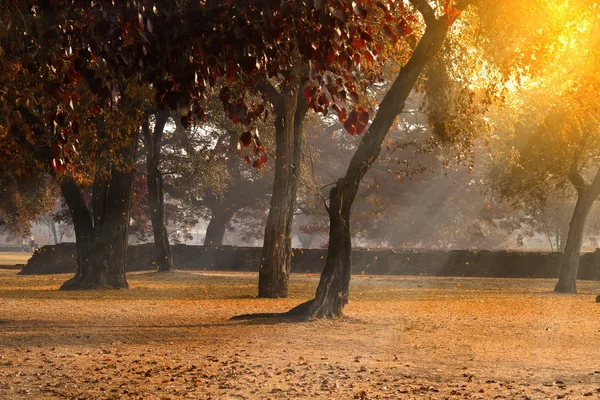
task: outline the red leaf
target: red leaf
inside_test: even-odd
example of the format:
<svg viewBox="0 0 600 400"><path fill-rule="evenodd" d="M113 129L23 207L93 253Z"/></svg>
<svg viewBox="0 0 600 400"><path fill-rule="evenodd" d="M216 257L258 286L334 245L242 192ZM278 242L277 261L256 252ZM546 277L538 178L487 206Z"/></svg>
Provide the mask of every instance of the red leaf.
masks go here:
<svg viewBox="0 0 600 400"><path fill-rule="evenodd" d="M398 36L394 33L392 29L389 25L385 25L382 30L384 34L390 38L394 43L398 41Z"/></svg>
<svg viewBox="0 0 600 400"><path fill-rule="evenodd" d="M367 126L369 121L369 113L365 111L364 111L362 112L361 112L358 118L358 120L356 128L356 134L361 134Z"/></svg>
<svg viewBox="0 0 600 400"><path fill-rule="evenodd" d="M311 86L307 86L304 90L303 94L308 103L311 103L311 99L313 95L314 91L314 88Z"/></svg>
<svg viewBox="0 0 600 400"><path fill-rule="evenodd" d="M338 117L341 123L345 122L347 117L346 112L347 111L343 108L341 108L339 112L338 110Z"/></svg>
<svg viewBox="0 0 600 400"><path fill-rule="evenodd" d="M359 50L365 47L366 45L366 40L361 38L354 38L352 42L352 46L355 50Z"/></svg>
<svg viewBox="0 0 600 400"><path fill-rule="evenodd" d="M52 153L56 156L59 156L60 154L60 149L58 145L59 144L53 143L51 146Z"/></svg>
<svg viewBox="0 0 600 400"><path fill-rule="evenodd" d="M229 81L233 81L235 78L236 74L238 70L238 65L232 62L233 63L229 63L227 67L227 78Z"/></svg>
<svg viewBox="0 0 600 400"><path fill-rule="evenodd" d="M327 56L327 64L333 64L335 61L337 57L335 52L334 50L330 50Z"/></svg>
<svg viewBox="0 0 600 400"><path fill-rule="evenodd" d="M52 166L55 172L58 173L64 172L66 169L64 161L61 159L52 158Z"/></svg>
<svg viewBox="0 0 600 400"><path fill-rule="evenodd" d="M258 159L253 162L253 167L258 168L256 169L261 169L263 164L265 164L261 162L261 159Z"/></svg>
<svg viewBox="0 0 600 400"><path fill-rule="evenodd" d="M203 122L206 122L206 118L204 110L201 106L197 114L198 119Z"/></svg>
<svg viewBox="0 0 600 400"><path fill-rule="evenodd" d="M406 20L402 19L400 23L398 25L398 29L400 33L404 36L408 36L412 34L413 32L413 30Z"/></svg>
<svg viewBox="0 0 600 400"><path fill-rule="evenodd" d="M244 160L246 164L250 164L251 161L250 160L249 156L245 155L247 156L244 156Z"/></svg>
<svg viewBox="0 0 600 400"><path fill-rule="evenodd" d="M325 107L329 106L329 101L325 95L323 94L319 96L318 100L318 104Z"/></svg>
<svg viewBox="0 0 600 400"><path fill-rule="evenodd" d="M57 114L55 120L59 125L62 125L64 122L66 118L66 115L62 112L61 112Z"/></svg>
<svg viewBox="0 0 600 400"><path fill-rule="evenodd" d="M251 144L252 137L251 133L249 131L241 134L240 139L241 143L246 147Z"/></svg>
<svg viewBox="0 0 600 400"><path fill-rule="evenodd" d="M453 0L446 0L445 7L444 6L445 12L445 20L448 26L449 26L460 16L461 12L462 11L453 6Z"/></svg>
<svg viewBox="0 0 600 400"><path fill-rule="evenodd" d="M349 115L347 119L344 123L344 127L348 132L349 134L353 135L357 133L357 127L356 127L358 120L358 115L356 111L357 110L352 110Z"/></svg>
<svg viewBox="0 0 600 400"><path fill-rule="evenodd" d="M385 12L389 11L388 10L386 6L383 6L385 5L381 2L379 0L376 4L376 6L380 8Z"/></svg>
<svg viewBox="0 0 600 400"><path fill-rule="evenodd" d="M371 62L371 63L375 61L375 56L368 50L366 50L363 54L365 59L369 62Z"/></svg>

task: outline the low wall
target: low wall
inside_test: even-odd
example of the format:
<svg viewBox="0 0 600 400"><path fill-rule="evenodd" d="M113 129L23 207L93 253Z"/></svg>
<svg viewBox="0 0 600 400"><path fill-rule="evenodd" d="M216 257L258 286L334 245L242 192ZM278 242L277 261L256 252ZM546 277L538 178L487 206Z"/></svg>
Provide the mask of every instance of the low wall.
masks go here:
<svg viewBox="0 0 600 400"><path fill-rule="evenodd" d="M22 252L23 250L23 246L15 245L3 245L1 246L0 247L0 252Z"/></svg>
<svg viewBox="0 0 600 400"><path fill-rule="evenodd" d="M371 250L355 249L352 256L354 274L385 275L469 276L475 277L558 278L562 253L553 252L481 251L458 250L454 251L443 251L375 249ZM172 250L175 267L181 270L238 271L257 271L261 255L261 248L251 247L173 245ZM76 266L75 244L68 243L54 246L46 246L36 251L20 274L74 273ZM292 272L320 273L325 263L326 249L293 249ZM152 244L129 246L127 271L150 270L157 269L153 260L154 250ZM585 280L600 280L600 249L592 253L586 253L581 255L578 278Z"/></svg>

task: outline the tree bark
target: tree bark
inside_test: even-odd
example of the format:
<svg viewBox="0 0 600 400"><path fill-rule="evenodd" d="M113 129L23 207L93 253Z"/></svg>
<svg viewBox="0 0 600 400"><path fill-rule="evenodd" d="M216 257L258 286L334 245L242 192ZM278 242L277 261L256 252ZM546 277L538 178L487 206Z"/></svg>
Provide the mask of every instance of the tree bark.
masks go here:
<svg viewBox="0 0 600 400"><path fill-rule="evenodd" d="M214 211L210 221L207 228L204 242L204 246L214 245L222 245L227 225L237 210L230 208L226 208L220 212Z"/></svg>
<svg viewBox="0 0 600 400"><path fill-rule="evenodd" d="M160 158L161 142L163 135L165 125L168 119L168 112L164 111L160 111L155 114L155 124L152 133L149 127L148 120L145 121L142 129L146 145L148 149L147 154L147 176L148 198L151 214L151 220L153 232L155 253L155 259L159 272L167 272L173 270L174 266L165 222L164 203L163 177L159 167L160 165Z"/></svg>
<svg viewBox="0 0 600 400"><path fill-rule="evenodd" d="M302 129L304 118L308 109L307 101L303 98L304 80L304 71L306 67L302 65L297 74L297 82L289 87L290 93L278 93L272 88L275 106L276 120L275 124L276 132L276 152L273 190L268 218L266 224L264 242L259 273L259 290L258 297L267 298L288 297L288 290L289 274L291 269L292 235L292 227L293 217L296 205L296 197L300 173L302 138Z"/></svg>
<svg viewBox="0 0 600 400"><path fill-rule="evenodd" d="M446 38L448 26L443 19L435 19L432 8L425 2L419 2L418 6L426 21L427 27L411 58L401 70L380 104L376 115L364 136L350 163L346 173L330 191L330 203L328 209L330 220L330 230L327 260L314 299L296 308L297 312L305 313L306 318L336 317L341 315L348 298L351 269L351 251L350 216L352 205L362 179L380 153L382 143L399 113L403 110L405 102L421 73L430 60L435 56Z"/></svg>
<svg viewBox="0 0 600 400"><path fill-rule="evenodd" d="M92 271L90 256L91 258L90 250L94 229L92 219L86 203L78 186L72 177L66 176L60 182L61 191L69 210L73 223L76 239L77 267L75 276L61 286L61 289L76 289L78 283L82 280L84 276L90 276Z"/></svg>
<svg viewBox="0 0 600 400"><path fill-rule="evenodd" d="M580 254L587 217L594 203L597 199L600 193L600 168L593 181L590 185L586 184L583 178L580 174L572 170L570 178L577 191L577 201L570 224L562 260L559 280L555 287L554 291L561 293L576 293L576 284Z"/></svg>
<svg viewBox="0 0 600 400"><path fill-rule="evenodd" d="M341 315L343 307L347 304L349 295L349 287L351 276L351 246L350 217L353 200L359 185L342 185L338 184L330 190L330 197L328 211L330 222L329 243L326 261L315 296L308 311L309 317L322 318L327 318Z"/></svg>
<svg viewBox="0 0 600 400"><path fill-rule="evenodd" d="M76 236L78 265L75 276L61 286L62 290L81 289L110 288L129 288L125 276L126 256L133 191L134 170L122 172L113 166L110 171L110 178L106 178L98 174L93 189L93 219L80 190L75 181L69 177L65 177L61 183L61 189L73 220ZM126 162L134 162L138 141L134 139L122 149L121 155Z"/></svg>

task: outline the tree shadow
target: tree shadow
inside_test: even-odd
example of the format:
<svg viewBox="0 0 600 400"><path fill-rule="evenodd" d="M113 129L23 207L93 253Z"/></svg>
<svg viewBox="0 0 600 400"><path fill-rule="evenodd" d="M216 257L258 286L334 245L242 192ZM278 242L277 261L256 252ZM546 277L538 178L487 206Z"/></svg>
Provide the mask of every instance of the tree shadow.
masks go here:
<svg viewBox="0 0 600 400"><path fill-rule="evenodd" d="M269 324L271 325L281 323L289 323L306 322L312 320L312 317L310 313L310 309L314 299L302 303L286 312L280 313L255 313L238 315L230 318L229 321L251 321L257 323Z"/></svg>

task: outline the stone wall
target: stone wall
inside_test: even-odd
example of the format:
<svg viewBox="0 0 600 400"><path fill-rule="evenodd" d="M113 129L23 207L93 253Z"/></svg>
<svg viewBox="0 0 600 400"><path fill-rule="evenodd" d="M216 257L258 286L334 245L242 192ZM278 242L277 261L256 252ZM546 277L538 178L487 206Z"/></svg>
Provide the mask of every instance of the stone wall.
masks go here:
<svg viewBox="0 0 600 400"><path fill-rule="evenodd" d="M353 250L353 274L386 275L466 276L481 277L516 277L558 278L561 253L554 252L480 251L443 251L375 249L374 250L357 249ZM236 271L257 271L261 254L261 248L224 246L203 246L175 245L172 248L174 263L179 270ZM21 274L74 273L76 265L75 245L69 243L53 246L46 246L38 250L23 269ZM326 254L326 249L293 249L292 272L320 273L324 265ZM129 246L127 271L150 270L156 269L153 259L153 244ZM590 280L600 280L600 249L595 252L582 254L580 262L579 279Z"/></svg>

